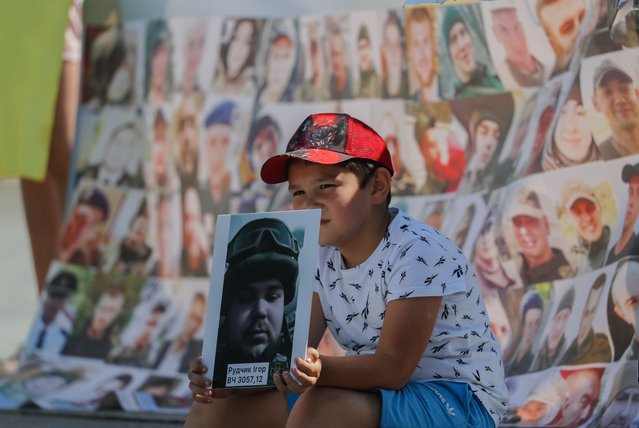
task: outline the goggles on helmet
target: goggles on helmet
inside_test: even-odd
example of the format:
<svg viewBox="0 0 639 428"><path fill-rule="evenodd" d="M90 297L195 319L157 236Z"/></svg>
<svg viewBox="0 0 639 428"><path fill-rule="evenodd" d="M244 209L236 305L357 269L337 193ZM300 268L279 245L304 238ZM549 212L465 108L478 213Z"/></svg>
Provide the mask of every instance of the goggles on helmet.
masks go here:
<svg viewBox="0 0 639 428"><path fill-rule="evenodd" d="M236 235L229 243L228 247L227 258L230 262L234 259L257 253L266 252L274 252L290 256L297 259L299 252L299 245L297 241L290 232L288 228L284 223L277 219L260 219L249 223L242 227Z"/></svg>

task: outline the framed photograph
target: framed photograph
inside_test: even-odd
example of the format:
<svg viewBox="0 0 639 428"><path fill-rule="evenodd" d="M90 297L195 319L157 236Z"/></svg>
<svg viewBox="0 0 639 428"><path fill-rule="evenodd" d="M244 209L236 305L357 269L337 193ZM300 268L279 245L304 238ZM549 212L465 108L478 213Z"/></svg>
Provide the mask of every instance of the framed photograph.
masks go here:
<svg viewBox="0 0 639 428"><path fill-rule="evenodd" d="M238 388L274 386L273 375L289 370L296 357L305 358L308 335L314 277L319 246L318 242L320 219L320 209L261 213L219 215L217 221L208 304L205 324L203 362L211 369L209 373L213 388Z"/></svg>

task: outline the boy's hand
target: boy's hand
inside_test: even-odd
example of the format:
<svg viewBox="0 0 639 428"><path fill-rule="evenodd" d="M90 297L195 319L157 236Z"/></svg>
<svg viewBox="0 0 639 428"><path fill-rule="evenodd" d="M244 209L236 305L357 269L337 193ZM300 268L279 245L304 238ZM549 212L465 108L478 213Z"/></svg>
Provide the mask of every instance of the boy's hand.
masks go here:
<svg viewBox="0 0 639 428"><path fill-rule="evenodd" d="M307 350L307 356L305 361L300 358L296 358L295 365L291 370L296 379L288 372L283 372L281 376L277 375L272 376L279 391L286 393L290 392L302 394L308 388L316 384L321 372L322 365L319 352L315 348L309 347Z"/></svg>
<svg viewBox="0 0 639 428"><path fill-rule="evenodd" d="M200 356L191 359L189 363L190 369L188 373L189 385L194 400L200 403L211 403L214 398L223 398L233 393L233 390L212 390L210 380L203 375L208 371L208 368L203 364Z"/></svg>

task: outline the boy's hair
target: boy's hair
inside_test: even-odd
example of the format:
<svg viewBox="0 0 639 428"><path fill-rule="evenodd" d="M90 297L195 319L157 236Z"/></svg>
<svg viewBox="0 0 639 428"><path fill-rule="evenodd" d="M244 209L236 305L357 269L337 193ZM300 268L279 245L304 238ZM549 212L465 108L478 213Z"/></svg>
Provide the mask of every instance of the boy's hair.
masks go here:
<svg viewBox="0 0 639 428"><path fill-rule="evenodd" d="M355 174L358 178L360 182L360 188L364 188L377 169L384 167L384 166L378 163L364 159L357 158L346 161L338 165ZM392 195L389 187L389 191L386 200L386 206L389 206Z"/></svg>

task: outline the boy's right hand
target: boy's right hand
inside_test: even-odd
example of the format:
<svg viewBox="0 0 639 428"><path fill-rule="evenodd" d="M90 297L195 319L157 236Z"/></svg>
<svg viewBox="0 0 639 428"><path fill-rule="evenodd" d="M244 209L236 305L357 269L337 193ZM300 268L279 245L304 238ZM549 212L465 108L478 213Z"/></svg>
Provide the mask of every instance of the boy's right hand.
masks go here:
<svg viewBox="0 0 639 428"><path fill-rule="evenodd" d="M209 370L202 362L201 355L192 359L189 363L190 369L188 373L189 385L194 400L200 403L211 403L214 398L223 398L229 396L233 391L228 389L218 390L211 390L211 381L203 375Z"/></svg>

